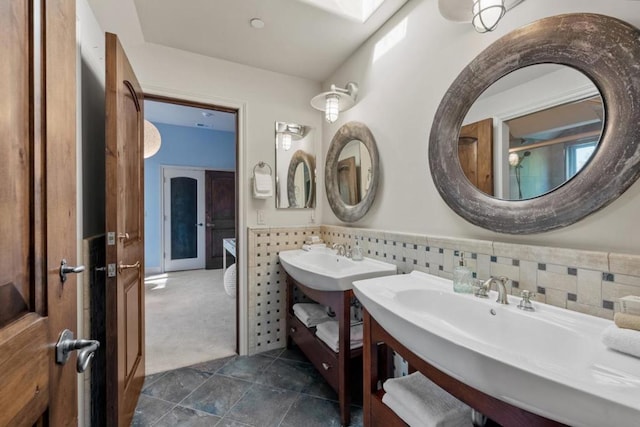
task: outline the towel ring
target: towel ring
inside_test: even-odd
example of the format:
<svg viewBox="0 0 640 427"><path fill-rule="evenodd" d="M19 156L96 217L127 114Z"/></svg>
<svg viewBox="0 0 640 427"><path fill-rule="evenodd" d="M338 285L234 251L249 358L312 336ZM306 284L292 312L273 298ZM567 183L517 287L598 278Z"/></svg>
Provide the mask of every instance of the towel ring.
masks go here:
<svg viewBox="0 0 640 427"><path fill-rule="evenodd" d="M253 173L255 177L256 168L268 168L269 172L269 175L272 175L272 169L270 165L262 161L261 161L255 165L253 169Z"/></svg>

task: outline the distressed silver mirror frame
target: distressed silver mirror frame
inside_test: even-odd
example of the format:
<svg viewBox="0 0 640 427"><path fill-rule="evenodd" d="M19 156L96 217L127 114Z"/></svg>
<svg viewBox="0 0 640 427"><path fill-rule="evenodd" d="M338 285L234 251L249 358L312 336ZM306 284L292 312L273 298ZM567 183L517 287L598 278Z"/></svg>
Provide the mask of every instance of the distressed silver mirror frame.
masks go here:
<svg viewBox="0 0 640 427"><path fill-rule="evenodd" d="M608 16L593 14L566 14L543 19L511 32L492 44L475 58L458 76L445 95L435 115L429 141L429 164L435 185L445 202L458 214L471 223L500 233L517 234L540 233L569 225L606 206L618 197L637 180L640 174L640 128L637 121L640 116L640 80L637 69L640 52L640 30L625 22ZM471 106L484 90L503 76L520 68L541 63L556 63L573 67L591 79L600 92L604 103L605 121L598 149L583 170L561 186L546 194L532 199L513 201L496 199L478 190L466 179L458 160L457 143L462 122Z"/></svg>
<svg viewBox="0 0 640 427"><path fill-rule="evenodd" d="M375 140L369 128L362 123L353 121L345 124L337 131L332 140L328 151L325 166L325 185L329 204L335 215L344 222L355 222L362 218L369 210L374 202L379 181L379 157ZM364 144L368 151L371 161L371 168L372 172L370 184L366 194L360 202L355 205L347 205L340 196L338 184L338 162L341 151L352 140L358 140Z"/></svg>
<svg viewBox="0 0 640 427"><path fill-rule="evenodd" d="M287 196L289 204L289 207L310 208L315 207L315 191L316 185L315 162L315 157L302 150L297 150L292 156L289 165L287 176ZM298 203L295 192L295 177L297 168L300 163L305 165L309 173L311 184L310 190L307 198L302 206L298 206Z"/></svg>

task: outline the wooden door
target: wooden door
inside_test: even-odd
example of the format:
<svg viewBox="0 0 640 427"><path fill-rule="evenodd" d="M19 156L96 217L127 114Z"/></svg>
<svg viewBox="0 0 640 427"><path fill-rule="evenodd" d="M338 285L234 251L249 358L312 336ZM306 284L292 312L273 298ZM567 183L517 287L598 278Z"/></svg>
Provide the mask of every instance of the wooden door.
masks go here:
<svg viewBox="0 0 640 427"><path fill-rule="evenodd" d="M222 240L226 238L236 238L235 221L235 172L211 171L206 171L205 175L206 233L206 269L217 269L222 268L223 252L224 252ZM231 264L228 260L227 265Z"/></svg>
<svg viewBox="0 0 640 427"><path fill-rule="evenodd" d="M458 145L458 153L461 166L466 177L473 185L488 195L493 195L494 191L493 180L493 120L489 118L462 127L460 133Z"/></svg>
<svg viewBox="0 0 640 427"><path fill-rule="evenodd" d="M360 200L358 188L358 173L355 156L338 161L338 185L341 198L348 205L354 205L358 204Z"/></svg>
<svg viewBox="0 0 640 427"><path fill-rule="evenodd" d="M174 271L200 269L205 268L205 171L173 167L164 167L163 174L164 264L164 271Z"/></svg>
<svg viewBox="0 0 640 427"><path fill-rule="evenodd" d="M126 426L130 425L144 379L144 291L143 270L144 266L143 169L143 94L132 68L116 35L106 33L106 222L107 244L106 251L108 270L106 283L107 421L108 426Z"/></svg>
<svg viewBox="0 0 640 427"><path fill-rule="evenodd" d="M75 330L77 322L76 299L77 278L72 275L63 283L60 276L60 265L62 258L75 265L76 257L76 145L75 2L71 0L49 0L35 1L0 0L0 147L3 154L0 177L0 426L31 426L39 420L47 426L77 425L77 393L76 354L64 365L56 365L54 345L63 329Z"/></svg>

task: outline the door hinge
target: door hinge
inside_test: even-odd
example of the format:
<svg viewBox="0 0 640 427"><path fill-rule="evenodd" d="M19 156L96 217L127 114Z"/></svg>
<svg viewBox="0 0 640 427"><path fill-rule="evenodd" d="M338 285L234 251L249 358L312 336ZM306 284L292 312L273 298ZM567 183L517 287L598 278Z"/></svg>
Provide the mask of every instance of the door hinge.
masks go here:
<svg viewBox="0 0 640 427"><path fill-rule="evenodd" d="M107 232L107 245L112 246L110 245L115 245L115 240L116 242L115 236L115 232Z"/></svg>
<svg viewBox="0 0 640 427"><path fill-rule="evenodd" d="M107 272L108 277L116 277L116 264L114 263L109 263L108 266Z"/></svg>

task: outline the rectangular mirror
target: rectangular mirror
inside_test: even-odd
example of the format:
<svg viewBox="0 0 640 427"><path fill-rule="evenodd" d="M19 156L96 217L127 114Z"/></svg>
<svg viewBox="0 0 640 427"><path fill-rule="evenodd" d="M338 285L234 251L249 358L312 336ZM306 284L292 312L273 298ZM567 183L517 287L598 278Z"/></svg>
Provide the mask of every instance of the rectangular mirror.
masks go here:
<svg viewBox="0 0 640 427"><path fill-rule="evenodd" d="M314 132L310 127L290 122L275 122L276 174L276 208L287 209L315 208L316 180Z"/></svg>

